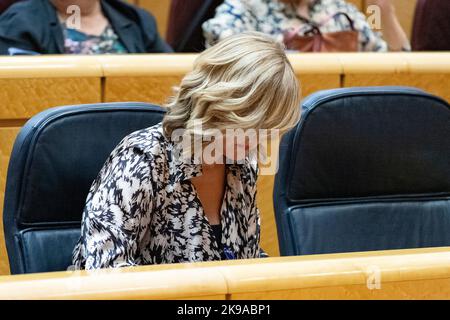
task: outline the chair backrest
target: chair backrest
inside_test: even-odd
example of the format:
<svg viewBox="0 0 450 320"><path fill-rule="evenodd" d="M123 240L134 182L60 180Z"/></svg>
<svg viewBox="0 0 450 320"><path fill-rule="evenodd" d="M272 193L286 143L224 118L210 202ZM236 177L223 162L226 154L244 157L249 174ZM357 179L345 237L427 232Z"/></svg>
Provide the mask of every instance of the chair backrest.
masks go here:
<svg viewBox="0 0 450 320"><path fill-rule="evenodd" d="M215 13L215 10L224 0L172 0L169 17L167 36L167 40L168 42L176 52L202 52L205 48L205 40L203 35L202 26L203 22L213 17Z"/></svg>
<svg viewBox="0 0 450 320"><path fill-rule="evenodd" d="M450 50L450 0L418 0L416 6L415 13L412 36L412 47L414 51L446 51Z"/></svg>
<svg viewBox="0 0 450 320"><path fill-rule="evenodd" d="M280 167L275 179L274 196L276 218L281 255L295 255L450 246L450 108L447 102L417 89L402 87L374 87L370 88L350 88L322 91L308 97L303 103L302 119L298 126L284 136L280 146Z"/></svg>
<svg viewBox="0 0 450 320"><path fill-rule="evenodd" d="M111 103L51 108L37 115L27 122L18 135L13 148L8 170L4 209L4 228L7 248L12 274L57 271L66 270L70 265L72 251L80 235L80 223L86 198L90 187L107 158L118 143L127 135L137 130L152 126L160 122L164 114L164 110L157 106L141 103Z"/></svg>

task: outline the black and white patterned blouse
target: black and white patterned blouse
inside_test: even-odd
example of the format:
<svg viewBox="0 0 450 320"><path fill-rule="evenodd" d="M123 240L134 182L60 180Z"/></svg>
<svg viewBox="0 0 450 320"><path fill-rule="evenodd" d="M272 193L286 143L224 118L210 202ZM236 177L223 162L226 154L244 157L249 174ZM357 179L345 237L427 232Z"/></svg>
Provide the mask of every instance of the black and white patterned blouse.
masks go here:
<svg viewBox="0 0 450 320"><path fill-rule="evenodd" d="M123 139L111 154L91 187L83 214L81 233L81 237L73 252L73 267L79 269L90 269L139 265L220 260L221 256L212 228L204 214L202 206L190 179L201 174L201 165L174 158L175 143L163 134L162 124L135 132ZM256 183L258 166L247 158L242 164L227 164L227 174L224 198L221 211L222 237L222 245L235 259L256 258L264 255L259 245L260 235L260 218L256 203Z"/></svg>
<svg viewBox="0 0 450 320"><path fill-rule="evenodd" d="M291 29L299 29L298 33L302 35L311 28L305 23L306 19L298 16L294 8L277 0L225 0L216 10L215 17L203 23L203 29L207 47L208 47L229 36L246 31L257 31L265 33L282 43L284 38L284 32ZM321 32L337 32L351 29L349 23L342 15L322 25L323 21L340 12L347 13L353 21L355 29L359 34L359 51L388 51L388 45L382 38L381 34L372 30L364 15L353 5L343 0L315 0L310 7L310 22L321 25Z"/></svg>

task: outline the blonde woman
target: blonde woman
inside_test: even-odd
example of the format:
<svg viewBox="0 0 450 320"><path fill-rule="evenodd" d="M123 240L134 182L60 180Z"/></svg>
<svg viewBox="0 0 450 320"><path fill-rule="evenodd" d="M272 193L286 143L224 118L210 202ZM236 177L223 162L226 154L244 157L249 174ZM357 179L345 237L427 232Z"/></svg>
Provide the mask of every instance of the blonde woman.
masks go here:
<svg viewBox="0 0 450 320"><path fill-rule="evenodd" d="M260 218L256 203L257 163L250 159L250 151L257 149L257 143L248 138L241 142L227 132L234 129L249 130L272 129L282 133L294 126L299 120L299 84L281 45L261 33L244 33L230 37L199 55L194 64L193 71L186 75L168 106L168 112L161 124L133 133L125 138L113 151L90 190L83 216L81 237L73 253L73 264L76 268L89 269L155 264L253 258L262 256L260 245ZM201 138L204 151L214 142L220 147L214 149L213 162L204 162L204 153L198 158L188 147L188 157L181 146L188 145Z"/></svg>
<svg viewBox="0 0 450 320"><path fill-rule="evenodd" d="M202 24L207 47L228 36L247 31L258 31L266 33L278 41L283 43L285 31L295 30L302 36L311 29L310 25L322 25L320 29L324 32L334 32L350 30L349 22L344 16L340 15L328 22L329 18L338 13L345 13L352 19L355 29L358 33L358 51L374 52L393 51L411 51L409 41L397 18L394 6L390 0L366 0L367 5L376 5L380 10L381 26L383 33L372 30L364 14L353 5L343 0L226 0L216 10L216 16Z"/></svg>

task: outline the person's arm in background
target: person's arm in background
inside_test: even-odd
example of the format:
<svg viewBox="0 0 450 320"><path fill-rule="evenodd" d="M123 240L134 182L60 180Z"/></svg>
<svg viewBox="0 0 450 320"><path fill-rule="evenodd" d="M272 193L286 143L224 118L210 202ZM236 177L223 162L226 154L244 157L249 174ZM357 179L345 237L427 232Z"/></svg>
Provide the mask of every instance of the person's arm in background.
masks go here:
<svg viewBox="0 0 450 320"><path fill-rule="evenodd" d="M374 5L379 6L381 13L381 26L384 38L388 44L390 51L411 51L411 46L406 34L400 24L396 15L396 11L394 6L391 0L367 0L367 6Z"/></svg>
<svg viewBox="0 0 450 320"><path fill-rule="evenodd" d="M353 4L343 1L337 1L337 12L341 11L347 13L353 21L355 29L359 34L358 40L359 44L359 51L364 52L384 52L388 51L388 45L382 36L380 32L373 30L369 24L365 15L357 8ZM341 16L339 18L346 27L348 25L348 21Z"/></svg>
<svg viewBox="0 0 450 320"><path fill-rule="evenodd" d="M248 12L249 10L244 0L225 0L221 5L217 7L215 17L203 23L202 27L206 43L207 48L213 45L219 41L229 36L247 31L256 31L257 20Z"/></svg>
<svg viewBox="0 0 450 320"><path fill-rule="evenodd" d="M30 21L30 17L25 12L21 12L22 4L18 3L0 15L0 55L10 55L10 49L22 50L41 53L41 49L39 46L39 41L37 38L38 33L42 33L41 24Z"/></svg>

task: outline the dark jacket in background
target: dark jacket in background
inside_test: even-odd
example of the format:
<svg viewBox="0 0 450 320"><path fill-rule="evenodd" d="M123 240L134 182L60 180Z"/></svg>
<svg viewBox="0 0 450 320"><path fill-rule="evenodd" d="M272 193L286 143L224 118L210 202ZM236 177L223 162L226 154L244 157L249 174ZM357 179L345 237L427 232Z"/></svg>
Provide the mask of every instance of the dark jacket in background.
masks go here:
<svg viewBox="0 0 450 320"><path fill-rule="evenodd" d="M19 0L0 0L0 14L6 10L9 6L16 2L21 1Z"/></svg>
<svg viewBox="0 0 450 320"><path fill-rule="evenodd" d="M414 51L446 51L450 50L450 0L418 0L416 7L412 38L412 46Z"/></svg>
<svg viewBox="0 0 450 320"><path fill-rule="evenodd" d="M9 54L8 48L14 48L46 54L64 54L64 40L63 31L57 16L56 10L49 0L28 0L13 5L0 16L0 54L5 55ZM144 10L118 0L102 0L102 9L110 24L129 53L147 53L172 52L171 48L159 36L155 19L151 14Z"/></svg>

